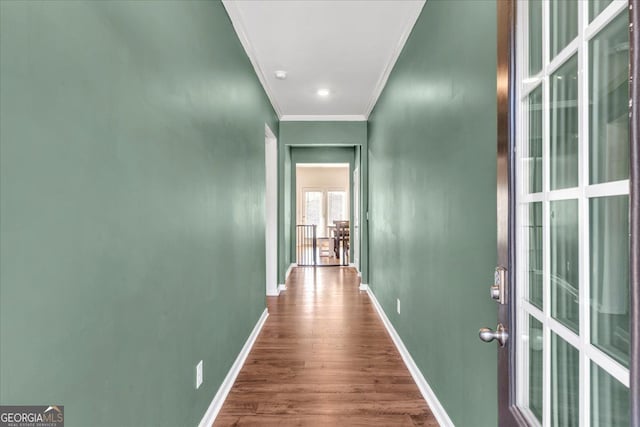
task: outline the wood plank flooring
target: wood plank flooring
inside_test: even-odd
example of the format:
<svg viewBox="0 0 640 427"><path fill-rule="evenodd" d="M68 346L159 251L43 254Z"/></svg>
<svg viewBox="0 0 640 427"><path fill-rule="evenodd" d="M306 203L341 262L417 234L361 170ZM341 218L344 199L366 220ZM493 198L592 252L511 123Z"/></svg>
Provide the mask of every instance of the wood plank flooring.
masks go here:
<svg viewBox="0 0 640 427"><path fill-rule="evenodd" d="M386 331L366 293L358 290L359 280L354 269L346 267L326 267L322 268L296 268L291 274L285 292L278 297L268 297L269 316L213 426L434 426L438 425Z"/></svg>

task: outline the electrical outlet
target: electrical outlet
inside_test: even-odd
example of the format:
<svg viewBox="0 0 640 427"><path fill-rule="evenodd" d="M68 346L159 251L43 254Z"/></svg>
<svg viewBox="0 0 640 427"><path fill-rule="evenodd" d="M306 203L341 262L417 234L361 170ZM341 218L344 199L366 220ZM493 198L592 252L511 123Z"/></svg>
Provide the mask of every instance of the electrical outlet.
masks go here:
<svg viewBox="0 0 640 427"><path fill-rule="evenodd" d="M203 361L201 360L196 366L196 389L200 388L203 382Z"/></svg>
<svg viewBox="0 0 640 427"><path fill-rule="evenodd" d="M400 314L401 312L401 304L399 298L397 300L397 313Z"/></svg>

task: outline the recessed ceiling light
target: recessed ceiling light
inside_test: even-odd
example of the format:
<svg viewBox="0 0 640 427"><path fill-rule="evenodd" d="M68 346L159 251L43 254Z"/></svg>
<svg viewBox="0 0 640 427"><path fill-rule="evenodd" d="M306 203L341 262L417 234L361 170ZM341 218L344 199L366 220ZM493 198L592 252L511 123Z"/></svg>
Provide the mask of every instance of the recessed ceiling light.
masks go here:
<svg viewBox="0 0 640 427"><path fill-rule="evenodd" d="M330 93L329 89L323 88L319 89L318 88L317 95L318 95L322 97L327 97Z"/></svg>
<svg viewBox="0 0 640 427"><path fill-rule="evenodd" d="M275 71L275 77L278 79L283 80L287 78L287 72L284 70L279 70Z"/></svg>

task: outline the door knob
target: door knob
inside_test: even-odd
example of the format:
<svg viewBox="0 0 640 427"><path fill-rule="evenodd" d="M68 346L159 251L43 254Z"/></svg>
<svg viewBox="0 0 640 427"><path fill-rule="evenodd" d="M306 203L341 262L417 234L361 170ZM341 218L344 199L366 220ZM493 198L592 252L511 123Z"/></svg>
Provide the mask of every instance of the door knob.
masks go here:
<svg viewBox="0 0 640 427"><path fill-rule="evenodd" d="M506 330L502 324L498 324L495 332L489 328L481 328L479 331L479 337L482 341L486 342L490 342L494 340L498 341L500 347L504 347L506 342L508 338L508 334Z"/></svg>

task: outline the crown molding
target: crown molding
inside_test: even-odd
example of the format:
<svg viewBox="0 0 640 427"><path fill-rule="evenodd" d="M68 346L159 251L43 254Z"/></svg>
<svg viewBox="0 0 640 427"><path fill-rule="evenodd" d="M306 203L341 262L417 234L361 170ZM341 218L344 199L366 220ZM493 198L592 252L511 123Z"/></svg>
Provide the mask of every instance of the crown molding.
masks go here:
<svg viewBox="0 0 640 427"><path fill-rule="evenodd" d="M241 12L233 0L222 0L233 27L243 47L266 94L271 104L275 111L278 118L282 118L282 111L276 100L275 96L270 87L263 71L259 66L258 62L253 49L247 35L244 24L244 20Z"/></svg>
<svg viewBox="0 0 640 427"><path fill-rule="evenodd" d="M403 49L405 44L411 33L421 13L426 1L422 1L422 6L409 16L405 25L405 29L401 35L389 61L387 64L376 85L366 109L365 117L368 119L385 87L389 77L394 67L397 60Z"/></svg>
<svg viewBox="0 0 640 427"><path fill-rule="evenodd" d="M366 121L367 117L364 115L282 115L280 118L281 121Z"/></svg>

